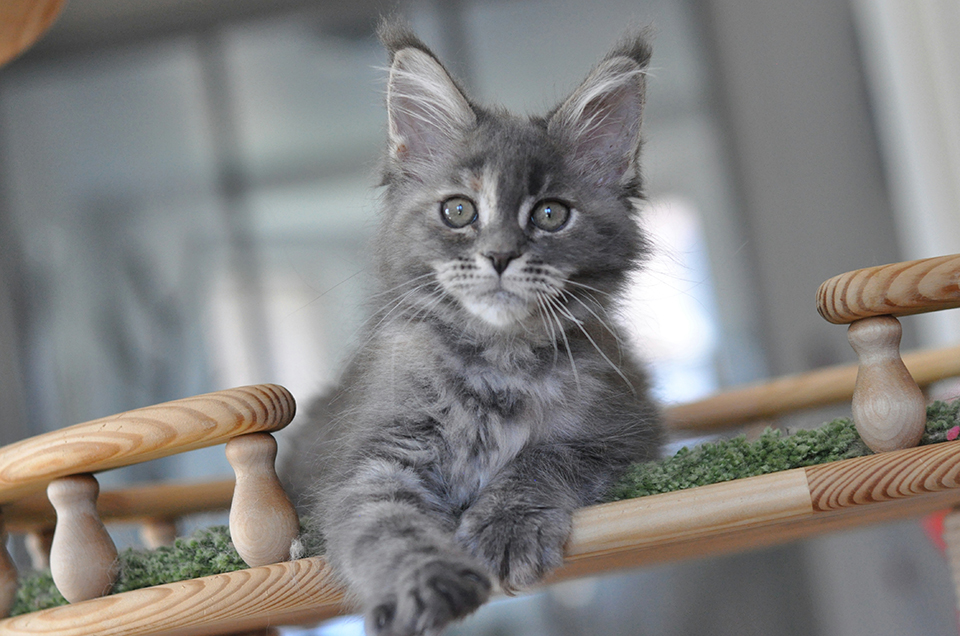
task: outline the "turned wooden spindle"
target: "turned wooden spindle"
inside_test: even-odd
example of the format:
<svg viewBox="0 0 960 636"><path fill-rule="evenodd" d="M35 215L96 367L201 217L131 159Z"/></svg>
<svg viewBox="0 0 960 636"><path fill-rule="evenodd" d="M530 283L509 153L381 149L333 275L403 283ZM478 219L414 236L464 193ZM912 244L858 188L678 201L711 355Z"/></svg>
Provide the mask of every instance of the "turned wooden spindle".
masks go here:
<svg viewBox="0 0 960 636"><path fill-rule="evenodd" d="M0 511L0 617L4 617L8 616L15 600L17 588L17 572L16 567L6 548L7 534L4 525L2 511Z"/></svg>
<svg viewBox="0 0 960 636"><path fill-rule="evenodd" d="M245 562L251 566L266 565L288 560L290 556L291 545L299 533L299 522L298 517L277 476L274 465L277 452L277 443L269 433L255 433L232 438L226 445L226 455L236 475L236 481L229 520L231 537L238 552Z"/></svg>
<svg viewBox="0 0 960 636"><path fill-rule="evenodd" d="M53 528L44 528L29 532L26 536L25 541L25 546L30 557L32 567L37 570L42 570L49 569L50 565L50 552L54 533Z"/></svg>
<svg viewBox="0 0 960 636"><path fill-rule="evenodd" d="M879 452L909 448L917 445L925 429L926 419L926 400L901 359L899 349L902 331L899 321L891 316L879 316L862 319L851 323L848 330L848 340L860 359L852 403L853 419L860 436L871 450Z"/></svg>
<svg viewBox="0 0 960 636"><path fill-rule="evenodd" d="M60 478L50 483L47 489L47 495L57 514L57 520L50 555L51 571L55 584L65 599L72 603L102 596L110 590L118 574L117 550L95 509L100 486L92 475L86 474Z"/></svg>
<svg viewBox="0 0 960 636"><path fill-rule="evenodd" d="M177 524L174 519L164 519L148 519L141 523L139 535L144 546L149 549L154 549L173 545L178 535Z"/></svg>

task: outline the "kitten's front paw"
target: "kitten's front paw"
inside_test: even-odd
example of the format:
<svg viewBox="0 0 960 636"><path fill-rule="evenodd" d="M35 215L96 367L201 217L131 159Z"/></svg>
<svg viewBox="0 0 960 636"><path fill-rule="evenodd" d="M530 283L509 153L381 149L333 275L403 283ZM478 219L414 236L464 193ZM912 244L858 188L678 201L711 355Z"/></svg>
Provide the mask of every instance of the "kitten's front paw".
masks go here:
<svg viewBox="0 0 960 636"><path fill-rule="evenodd" d="M561 565L563 561L563 549L571 529L571 514L559 508L507 506L492 510L488 506L475 506L463 515L456 537L460 543L487 564L498 577L505 592L510 593L537 583L546 573Z"/></svg>
<svg viewBox="0 0 960 636"><path fill-rule="evenodd" d="M368 610L365 617L366 633L371 636L429 636L437 634L448 624L471 613L488 599L492 587L488 577L480 568L464 562L467 557L463 561L440 557L423 562L403 573L396 582L395 591Z"/></svg>

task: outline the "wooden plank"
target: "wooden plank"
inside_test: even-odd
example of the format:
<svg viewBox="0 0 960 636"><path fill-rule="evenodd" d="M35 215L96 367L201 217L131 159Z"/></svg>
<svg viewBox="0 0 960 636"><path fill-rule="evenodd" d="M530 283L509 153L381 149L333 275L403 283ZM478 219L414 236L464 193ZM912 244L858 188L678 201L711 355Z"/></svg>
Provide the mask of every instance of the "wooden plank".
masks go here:
<svg viewBox="0 0 960 636"><path fill-rule="evenodd" d="M226 442L230 438L247 433L276 431L287 425L295 414L295 403L289 392L281 386L265 384L226 390L143 408L69 427L34 437L0 448L0 503L11 501L42 489L53 479L72 474L101 471Z"/></svg>
<svg viewBox="0 0 960 636"><path fill-rule="evenodd" d="M901 316L960 307L960 254L937 257L865 268L842 274L825 281L817 291L817 309L826 320L836 324L846 324L862 318L883 315Z"/></svg>
<svg viewBox="0 0 960 636"><path fill-rule="evenodd" d="M765 419L772 419L789 412L833 404L851 400L857 376L857 364L829 367L811 372L786 376L769 381L724 391L695 402L670 406L665 409L666 425L675 430L697 432L711 431ZM904 363L919 386L923 387L945 378L960 376L960 345L947 348L912 352L902 356Z"/></svg>

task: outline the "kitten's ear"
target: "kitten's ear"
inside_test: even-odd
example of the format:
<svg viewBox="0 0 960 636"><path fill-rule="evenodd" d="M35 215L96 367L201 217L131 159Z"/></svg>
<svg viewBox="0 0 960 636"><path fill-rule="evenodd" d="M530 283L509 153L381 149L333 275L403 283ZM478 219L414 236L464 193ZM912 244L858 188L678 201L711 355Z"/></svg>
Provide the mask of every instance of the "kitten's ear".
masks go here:
<svg viewBox="0 0 960 636"><path fill-rule="evenodd" d="M548 130L573 145L573 160L581 170L601 183L625 183L637 178L639 171L640 129L645 96L645 75L652 51L642 35L630 40L605 59L548 119Z"/></svg>
<svg viewBox="0 0 960 636"><path fill-rule="evenodd" d="M432 159L446 155L449 148L460 140L466 131L476 124L476 115L462 91L436 58L415 36L399 27L381 27L381 38L390 52L391 60L387 92L388 130L391 158L407 164L430 163Z"/></svg>

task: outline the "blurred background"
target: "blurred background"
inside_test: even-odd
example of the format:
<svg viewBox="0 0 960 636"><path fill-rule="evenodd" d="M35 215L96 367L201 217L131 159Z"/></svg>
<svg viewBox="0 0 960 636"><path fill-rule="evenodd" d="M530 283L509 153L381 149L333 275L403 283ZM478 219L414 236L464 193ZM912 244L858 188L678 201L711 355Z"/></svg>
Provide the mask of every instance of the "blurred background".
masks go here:
<svg viewBox="0 0 960 636"><path fill-rule="evenodd" d="M653 369L659 396L667 403L694 399L723 387L855 359L842 329L819 318L813 300L820 281L850 269L960 251L960 1L856 0L828 2L768 2L760 0L444 0L403 2L306 0L72 0L44 39L0 71L0 439L2 443L136 407L257 381L285 384L302 405L334 378L363 318L359 301L368 282L362 250L377 216L377 163L385 136L383 102L385 56L372 34L380 14L402 13L477 99L531 114L546 111L567 95L629 25L653 24L656 33L645 120L644 168L649 198L644 222L658 249L648 271L636 279L623 317ZM916 521L833 535L783 547L557 585L535 595L495 602L455 630L455 634L817 635L957 634L953 595L944 559ZM106 474L103 485L230 475L222 449L213 448ZM905 319L904 349L960 341L957 311ZM345 619L317 628L320 634L360 634L359 623ZM814 427L831 413L815 413L801 422Z"/></svg>

